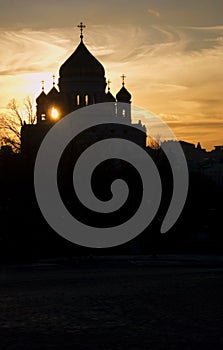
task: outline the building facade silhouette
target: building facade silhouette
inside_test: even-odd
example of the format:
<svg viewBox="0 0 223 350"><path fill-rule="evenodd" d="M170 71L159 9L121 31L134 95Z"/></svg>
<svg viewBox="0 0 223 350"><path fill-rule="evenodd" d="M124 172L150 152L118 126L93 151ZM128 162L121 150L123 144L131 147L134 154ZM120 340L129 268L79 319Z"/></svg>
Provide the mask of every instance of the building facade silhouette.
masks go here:
<svg viewBox="0 0 223 350"><path fill-rule="evenodd" d="M44 90L44 83L43 81L42 91L36 100L36 108L37 120L36 124L26 124L22 127L21 134L21 153L32 157L36 153L44 137L51 127L62 118L68 114L80 108L97 103L110 102L114 103L115 115L117 117L125 118L126 126L130 126L134 127L131 116L131 95L125 86L125 74L122 75L122 86L114 98L110 90L110 82L106 82L104 67L91 53L86 46L83 39L83 30L85 27L82 22L78 26L81 32L80 39L80 43L71 55L61 66L59 70L59 79L57 88L54 79L52 88L47 94ZM122 130L122 134L128 134L128 138L132 139L142 147L146 147L146 127L139 122L136 129ZM125 103L125 109L119 110L115 106L119 102ZM109 137L108 127L101 131L104 135ZM109 132L114 133L113 128Z"/></svg>

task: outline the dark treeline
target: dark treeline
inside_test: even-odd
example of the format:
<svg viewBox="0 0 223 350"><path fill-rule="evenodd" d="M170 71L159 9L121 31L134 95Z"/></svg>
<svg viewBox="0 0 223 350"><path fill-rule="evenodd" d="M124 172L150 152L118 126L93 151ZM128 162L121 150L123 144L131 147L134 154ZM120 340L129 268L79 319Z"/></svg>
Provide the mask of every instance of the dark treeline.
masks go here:
<svg viewBox="0 0 223 350"><path fill-rule="evenodd" d="M96 249L81 247L69 242L61 237L49 227L41 213L36 200L33 181L33 172L34 162L19 154L9 153L0 155L0 211L1 215L0 238L0 257L1 261L25 260L56 257L69 257L114 254L152 254L182 252L214 252L219 253L223 252L223 241L220 222L221 215L223 190L210 179L199 172L190 171L189 192L183 212L177 222L168 233L161 235L159 230L171 199L173 184L171 171L167 160L160 149L149 150L159 170L163 189L161 205L153 221L141 235L129 242L118 247L103 249ZM71 179L69 166L60 166L58 173L58 184L62 198L69 211L79 219L91 225L105 227L123 222L133 215L140 204L143 189L140 177L133 167L126 163L114 160L106 162L94 170L92 181L92 186L96 195L102 200L108 200L111 194L109 190L111 182L116 178L123 178L129 185L130 193L127 203L116 213L96 216L82 207L71 188L72 177Z"/></svg>

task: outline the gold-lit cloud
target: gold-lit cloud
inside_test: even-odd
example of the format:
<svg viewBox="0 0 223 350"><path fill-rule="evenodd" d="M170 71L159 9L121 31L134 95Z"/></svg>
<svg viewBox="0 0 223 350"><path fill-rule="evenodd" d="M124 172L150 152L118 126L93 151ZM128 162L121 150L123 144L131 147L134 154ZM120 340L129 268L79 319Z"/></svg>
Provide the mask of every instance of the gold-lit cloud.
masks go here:
<svg viewBox="0 0 223 350"><path fill-rule="evenodd" d="M211 148L215 145L223 143L222 135L223 105L222 95L223 85L223 73L222 69L223 53L223 26L199 27L177 27L166 25L135 26L131 24L115 27L111 25L88 25L84 35L84 40L90 51L99 59L106 69L106 77L112 80L111 92L115 95L122 85L120 76L124 71L127 76L126 81L126 88L131 92L133 104L143 107L161 116L172 128L178 138L196 142L200 141L203 147ZM10 98L22 98L30 94L36 97L41 91L41 80L45 80L46 93L52 86L52 74L58 74L59 68L64 61L73 51L79 42L79 31L69 27L33 31L29 29L13 31L0 31L0 57L1 61L0 74L1 93L0 98L0 109L5 106Z"/></svg>
<svg viewBox="0 0 223 350"><path fill-rule="evenodd" d="M158 10L149 8L148 11L148 13L158 18L160 18L160 12Z"/></svg>

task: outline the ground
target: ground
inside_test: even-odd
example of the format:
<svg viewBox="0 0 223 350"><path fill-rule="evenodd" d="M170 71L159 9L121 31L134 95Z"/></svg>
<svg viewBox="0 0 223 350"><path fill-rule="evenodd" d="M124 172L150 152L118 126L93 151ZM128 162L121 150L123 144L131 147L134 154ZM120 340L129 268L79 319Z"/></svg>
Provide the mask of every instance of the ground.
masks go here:
<svg viewBox="0 0 223 350"><path fill-rule="evenodd" d="M223 257L199 256L159 256L155 257L135 256L125 257L94 257L87 259L83 259L41 261L30 263L0 265L0 350L74 349L81 350L101 349L106 350L127 349L132 350L165 349L223 349Z"/></svg>

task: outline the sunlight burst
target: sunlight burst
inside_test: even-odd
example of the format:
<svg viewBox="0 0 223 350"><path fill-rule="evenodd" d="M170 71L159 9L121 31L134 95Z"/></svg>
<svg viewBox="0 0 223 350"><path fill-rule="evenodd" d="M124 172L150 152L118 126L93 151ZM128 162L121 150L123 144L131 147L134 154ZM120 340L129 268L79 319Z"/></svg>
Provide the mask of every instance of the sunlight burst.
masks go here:
<svg viewBox="0 0 223 350"><path fill-rule="evenodd" d="M58 119L59 115L58 111L54 106L51 111L51 117L54 119Z"/></svg>

